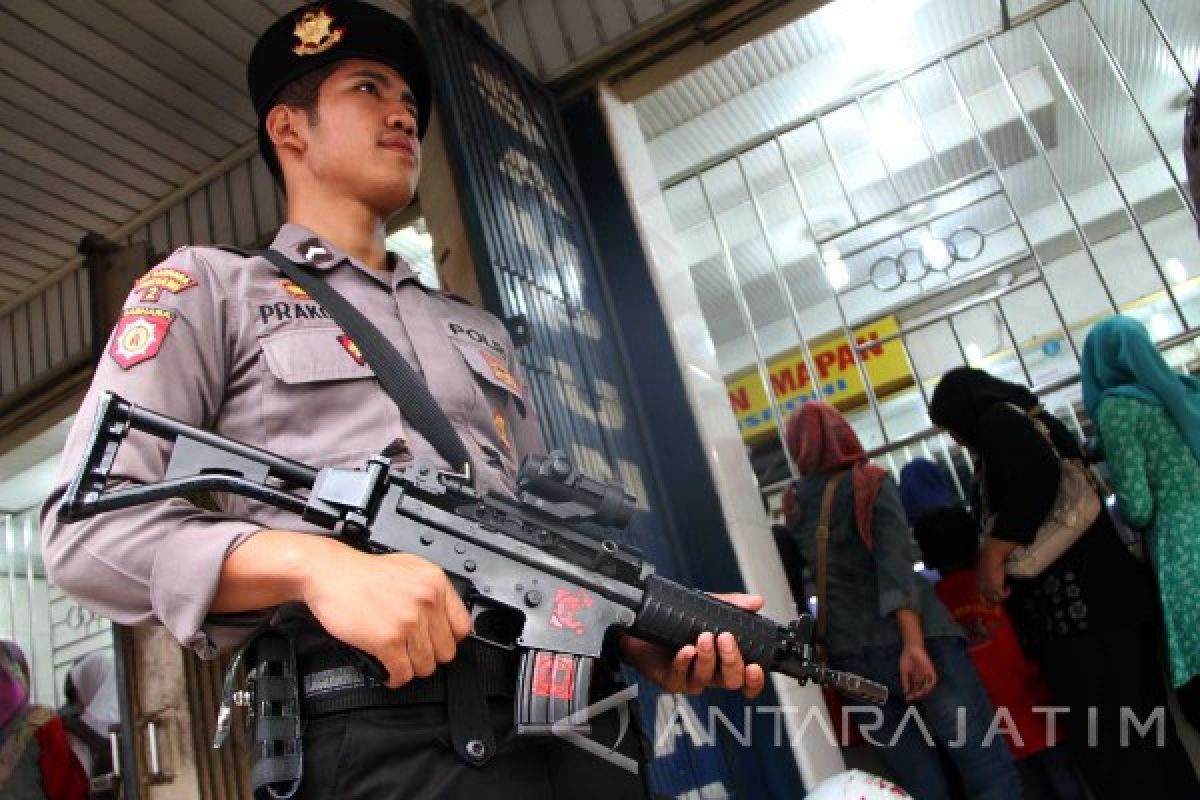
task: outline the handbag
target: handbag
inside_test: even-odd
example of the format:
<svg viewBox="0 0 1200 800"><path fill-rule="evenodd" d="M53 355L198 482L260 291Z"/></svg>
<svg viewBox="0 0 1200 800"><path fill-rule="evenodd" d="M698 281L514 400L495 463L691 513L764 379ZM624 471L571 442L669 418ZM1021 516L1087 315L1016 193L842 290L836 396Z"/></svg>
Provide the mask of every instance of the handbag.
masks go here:
<svg viewBox="0 0 1200 800"><path fill-rule="evenodd" d="M1031 578L1039 575L1059 558L1092 526L1102 509L1100 497L1093 475L1082 459L1063 457L1054 443L1050 430L1038 416L1042 411L1041 406L1035 406L1027 411L1009 402L1010 407L1027 416L1052 449L1060 465L1060 479L1054 503L1037 531L1033 543L1015 548L1006 560L1005 572L1012 577ZM997 517L987 509L987 493L985 485L980 492L983 509L984 535L989 537Z"/></svg>

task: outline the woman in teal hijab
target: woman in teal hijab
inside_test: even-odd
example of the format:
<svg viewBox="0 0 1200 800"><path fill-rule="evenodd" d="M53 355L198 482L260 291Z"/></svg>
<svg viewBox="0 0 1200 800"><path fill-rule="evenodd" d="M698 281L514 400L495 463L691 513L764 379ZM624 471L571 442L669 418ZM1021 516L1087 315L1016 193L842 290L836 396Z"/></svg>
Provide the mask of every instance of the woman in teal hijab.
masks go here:
<svg viewBox="0 0 1200 800"><path fill-rule="evenodd" d="M1096 425L1116 491L1120 513L1134 527L1144 529L1158 581L1168 646L1171 677L1189 723L1200 729L1200 582L1200 380L1177 374L1168 366L1144 327L1134 319L1118 315L1101 322L1090 333L1084 345L1081 373L1085 406Z"/></svg>

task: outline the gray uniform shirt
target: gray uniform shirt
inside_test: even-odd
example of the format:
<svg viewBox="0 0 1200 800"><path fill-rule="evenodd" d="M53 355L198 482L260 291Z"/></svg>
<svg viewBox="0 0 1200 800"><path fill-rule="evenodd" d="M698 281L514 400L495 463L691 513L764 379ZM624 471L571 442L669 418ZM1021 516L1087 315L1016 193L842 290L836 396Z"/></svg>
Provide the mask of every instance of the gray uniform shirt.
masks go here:
<svg viewBox="0 0 1200 800"><path fill-rule="evenodd" d="M161 623L182 643L205 657L241 641L259 620L253 616L208 618L225 556L258 529L316 530L292 514L242 497L218 494L214 513L177 499L108 513L63 526L55 514L91 431L97 393L110 389L130 402L314 466L359 466L371 455L384 452L398 465L420 456L449 468L423 437L408 425L354 345L325 311L263 257L248 258L207 246L181 248L140 279L131 292L67 440L55 485L42 510L44 560L52 580L93 610L126 625ZM512 493L517 466L524 455L546 449L507 331L495 317L452 296L422 287L404 261L396 259L391 274L371 270L301 226L286 224L271 246L295 261L308 261L379 329L423 377L471 453L478 488ZM161 480L169 457L168 443L134 431L121 447L110 475L116 482Z"/></svg>

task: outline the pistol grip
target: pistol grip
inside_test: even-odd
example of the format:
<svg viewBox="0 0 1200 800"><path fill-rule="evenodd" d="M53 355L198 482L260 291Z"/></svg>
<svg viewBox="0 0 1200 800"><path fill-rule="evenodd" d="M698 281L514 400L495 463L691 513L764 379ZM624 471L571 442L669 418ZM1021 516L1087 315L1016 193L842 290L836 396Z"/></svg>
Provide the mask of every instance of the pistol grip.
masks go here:
<svg viewBox="0 0 1200 800"><path fill-rule="evenodd" d="M588 705L592 672L595 659L581 655L542 650L527 650L522 653L519 669L515 702L516 731L518 735L543 735L573 733L585 736L590 734L592 728L586 719L577 719L573 716L584 711Z"/></svg>

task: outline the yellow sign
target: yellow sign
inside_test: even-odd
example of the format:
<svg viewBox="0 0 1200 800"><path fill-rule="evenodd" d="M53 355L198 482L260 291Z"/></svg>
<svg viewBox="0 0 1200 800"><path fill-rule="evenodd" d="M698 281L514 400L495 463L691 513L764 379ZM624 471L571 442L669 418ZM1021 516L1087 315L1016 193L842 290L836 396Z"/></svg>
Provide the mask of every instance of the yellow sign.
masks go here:
<svg viewBox="0 0 1200 800"><path fill-rule="evenodd" d="M801 350L795 349L773 359L768 366L772 391L782 413L788 414L810 399L821 399L843 410L862 405L866 400L861 377L846 337L841 337L810 345L813 363L818 379L814 387ZM749 442L775 430L774 412L758 371L754 370L726 381L729 395L743 438ZM902 341L898 338L860 350L859 354L876 395L880 397L911 385L914 379ZM854 331L856 340L861 347L894 334L900 330L896 319L889 316Z"/></svg>

